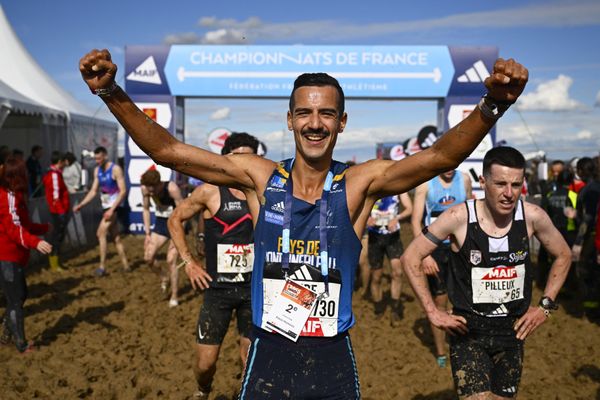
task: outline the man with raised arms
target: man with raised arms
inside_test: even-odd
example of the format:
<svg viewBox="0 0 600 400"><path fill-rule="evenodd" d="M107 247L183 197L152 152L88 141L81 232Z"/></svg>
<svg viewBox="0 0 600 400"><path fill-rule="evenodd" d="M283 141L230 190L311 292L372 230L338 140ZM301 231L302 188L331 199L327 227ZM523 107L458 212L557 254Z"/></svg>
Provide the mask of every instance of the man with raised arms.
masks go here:
<svg viewBox="0 0 600 400"><path fill-rule="evenodd" d="M408 278L432 325L453 334L450 338L450 358L455 386L459 397L469 399L503 399L516 397L522 369L524 340L547 319L552 311L556 309L555 299L567 275L570 263L570 249L547 215L540 207L523 201L520 197L524 181L525 159L515 148L497 147L487 152L483 161L483 174L479 180L485 194L484 199L466 201L448 209L418 235L409 246L401 259ZM437 307L428 288L422 263L446 237L450 237L450 257L447 278L448 297L453 306L452 314ZM543 295L537 305L531 306L533 273L530 258L529 240L534 235L555 259Z"/></svg>
<svg viewBox="0 0 600 400"><path fill-rule="evenodd" d="M250 297L250 285L253 263L253 226L252 219L243 191L212 185L207 183L196 188L174 211L168 221L169 231L184 263L188 266L188 270L201 271L202 265L192 256L186 241L183 222L200 213L204 219L204 235L202 239L204 246L206 277L210 283L204 294L204 300L199 315L196 330L196 361L194 365L194 372L198 387L195 398L208 399L222 342L227 332L234 310L236 315L238 330L240 334L240 357L245 367L250 341L249 337L252 325L252 315ZM256 154L259 143L256 138L246 133L234 132L226 139L221 154Z"/></svg>
<svg viewBox="0 0 600 400"><path fill-rule="evenodd" d="M337 80L324 73L302 74L295 80L287 115L288 129L293 132L295 143L295 158L278 163L249 154L220 156L179 141L144 114L114 82L117 68L107 50L94 50L80 60L80 70L83 78L93 92L100 96L136 143L156 162L216 185L234 187L244 192L255 224L255 258L252 281L253 328L247 364L240 394L240 399L270 399L327 397L344 399L361 398L358 377L348 331L355 322L351 307L352 284L360 250L360 238L375 201L380 198L404 192L442 172L454 168L471 153L501 115L521 94L528 78L528 70L513 60L497 60L491 75L486 79L487 95L470 115L428 149L400 161L374 160L351 167L332 160L332 154L339 134L343 132L348 118L344 110L344 94ZM187 265L187 272L195 284L207 285L204 270Z"/></svg>

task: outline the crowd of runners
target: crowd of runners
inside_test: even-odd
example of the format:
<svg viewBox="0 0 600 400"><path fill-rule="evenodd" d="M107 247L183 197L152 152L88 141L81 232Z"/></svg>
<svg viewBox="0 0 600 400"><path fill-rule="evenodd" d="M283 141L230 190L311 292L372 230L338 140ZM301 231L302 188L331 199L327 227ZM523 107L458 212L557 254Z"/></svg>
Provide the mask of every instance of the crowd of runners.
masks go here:
<svg viewBox="0 0 600 400"><path fill-rule="evenodd" d="M278 163L257 155L260 141L246 133L233 133L225 142L221 156L179 141L137 108L115 81L116 66L107 51L93 51L81 58L80 73L94 94L99 95L140 148L157 163L206 182L188 193L172 181L164 181L155 167L141 175L144 231L144 261L158 273L161 288L169 298L168 307L178 307L179 270L183 268L193 288L204 292L196 326L195 360L192 367L197 384L194 398L208 399L221 346L233 315L237 321L240 357L244 366L239 399L360 399L359 378L349 331L356 322L351 303L354 291L373 302L373 313L381 322L389 305L392 327L403 321L402 273L406 275L430 323L436 355L431 364L444 369L450 364L457 393L461 398L515 398L522 373L525 339L556 310L561 289L580 296L586 315L598 318L600 280L597 230L600 193L597 162L581 157L570 172L561 162L553 163L551 180L540 183L541 206L524 200L527 161L516 148L496 147L486 153L478 183L482 195L474 196L472 178L456 169L522 93L528 79L528 70L513 60L498 60L485 84L487 91L474 111L429 148L399 161L373 160L358 164L337 162L331 159L338 135L347 125L343 91L336 79L318 72L297 77L290 98L287 124L295 139L295 157ZM24 163L8 156L0 169L0 277L7 302L1 341L15 344L20 353L35 349L25 338L23 307L27 292L24 271L30 248L49 254L52 271L64 270L56 258L70 205L55 201L51 224L57 232L49 243L37 238L51 226L30 223L25 203L27 177ZM123 170L108 159L106 149L100 147L94 152L96 164L90 191L72 210L76 213L100 194L104 213L97 230L101 263L94 273L100 278L106 274L107 238L113 238L125 272L131 269L116 225L117 209L127 196ZM54 160L45 182L49 201L65 192L60 164ZM382 291L383 266L388 264L391 278L389 299ZM400 233L401 222L411 228L415 240L403 244ZM185 224L193 219L198 225L190 243ZM156 268L157 252L167 248L166 264ZM533 297L534 280L544 293L539 299ZM539 255L532 246L534 236L541 245ZM542 268L533 269L533 257Z"/></svg>

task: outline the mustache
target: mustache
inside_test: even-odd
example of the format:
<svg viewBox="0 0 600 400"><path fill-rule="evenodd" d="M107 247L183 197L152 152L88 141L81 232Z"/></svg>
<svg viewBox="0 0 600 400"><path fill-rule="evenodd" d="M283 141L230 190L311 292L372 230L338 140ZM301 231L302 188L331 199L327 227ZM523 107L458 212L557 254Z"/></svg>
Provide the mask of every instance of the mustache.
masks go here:
<svg viewBox="0 0 600 400"><path fill-rule="evenodd" d="M330 134L330 132L326 129L307 129L301 132L302 135L308 135L313 134L329 136Z"/></svg>

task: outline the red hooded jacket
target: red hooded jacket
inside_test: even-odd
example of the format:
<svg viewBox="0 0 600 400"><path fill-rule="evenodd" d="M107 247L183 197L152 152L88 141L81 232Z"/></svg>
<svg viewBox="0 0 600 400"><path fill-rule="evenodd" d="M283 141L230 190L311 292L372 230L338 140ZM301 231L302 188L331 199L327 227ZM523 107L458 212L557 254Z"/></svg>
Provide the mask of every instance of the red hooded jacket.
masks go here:
<svg viewBox="0 0 600 400"><path fill-rule="evenodd" d="M40 235L46 233L48 229L48 224L40 224L32 223L29 217L24 197L22 193L16 193L9 191L0 185L0 260L14 262L23 266L27 264L29 257L30 249L35 249L41 240L35 235Z"/></svg>

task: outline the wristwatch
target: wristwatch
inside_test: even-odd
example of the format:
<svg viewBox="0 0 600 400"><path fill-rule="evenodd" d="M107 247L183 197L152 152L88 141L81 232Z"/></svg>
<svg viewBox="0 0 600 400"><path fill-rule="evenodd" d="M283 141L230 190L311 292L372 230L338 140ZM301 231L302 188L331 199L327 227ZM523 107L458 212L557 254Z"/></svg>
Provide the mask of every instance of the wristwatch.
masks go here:
<svg viewBox="0 0 600 400"><path fill-rule="evenodd" d="M545 315L549 316L551 312L557 310L558 308L558 304L548 296L543 296L540 300L538 304L541 309L543 310Z"/></svg>

